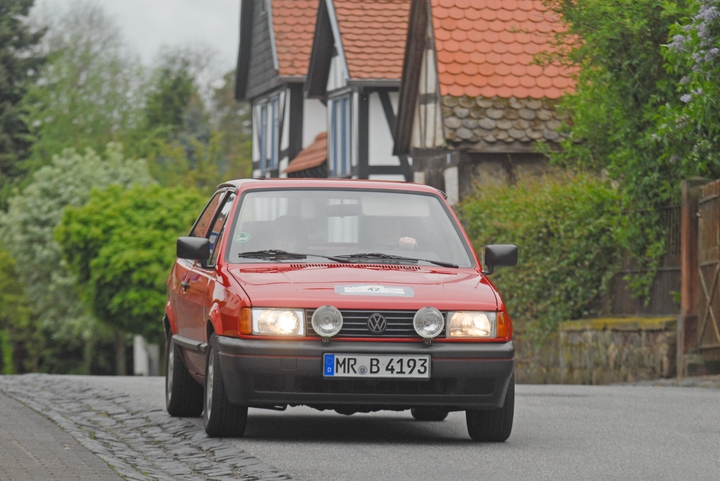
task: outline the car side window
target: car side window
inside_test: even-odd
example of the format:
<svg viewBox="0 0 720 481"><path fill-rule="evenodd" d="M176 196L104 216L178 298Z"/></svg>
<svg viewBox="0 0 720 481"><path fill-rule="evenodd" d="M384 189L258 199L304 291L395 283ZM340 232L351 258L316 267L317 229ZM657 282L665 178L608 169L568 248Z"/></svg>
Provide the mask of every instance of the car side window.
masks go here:
<svg viewBox="0 0 720 481"><path fill-rule="evenodd" d="M207 237L208 229L215 215L218 206L225 192L218 192L213 197L197 220L189 236L194 237Z"/></svg>
<svg viewBox="0 0 720 481"><path fill-rule="evenodd" d="M215 265L217 261L219 250L217 248L224 233L226 222L236 198L236 194L233 193L228 196L213 223L212 229L210 230L209 237L211 245L210 250L210 260L209 265Z"/></svg>

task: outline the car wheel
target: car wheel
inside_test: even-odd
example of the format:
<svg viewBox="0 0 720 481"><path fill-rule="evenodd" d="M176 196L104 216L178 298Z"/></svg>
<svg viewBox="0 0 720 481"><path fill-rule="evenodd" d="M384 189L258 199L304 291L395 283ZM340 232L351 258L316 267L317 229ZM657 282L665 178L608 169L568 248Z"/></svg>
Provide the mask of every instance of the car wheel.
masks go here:
<svg viewBox="0 0 720 481"><path fill-rule="evenodd" d="M231 404L226 397L223 378L220 369L219 354L217 348L217 342L215 334L210 336L208 359L206 370L206 383L204 399L204 428L209 437L241 437L245 432L248 410L247 406Z"/></svg>
<svg viewBox="0 0 720 481"><path fill-rule="evenodd" d="M182 353L180 348L170 336L167 343L166 356L166 381L165 385L166 403L166 409L171 416L180 417L197 417L201 415L203 407L203 388L196 382L191 377L182 359Z"/></svg>
<svg viewBox="0 0 720 481"><path fill-rule="evenodd" d="M514 411L515 385L514 374L510 381L503 407L499 409L471 410L466 410L466 417L468 433L474 441L487 442L504 442L510 435L512 430Z"/></svg>
<svg viewBox="0 0 720 481"><path fill-rule="evenodd" d="M429 407L424 406L422 407L411 408L411 413L414 419L420 421L442 421L446 419L449 413L445 408L431 406Z"/></svg>

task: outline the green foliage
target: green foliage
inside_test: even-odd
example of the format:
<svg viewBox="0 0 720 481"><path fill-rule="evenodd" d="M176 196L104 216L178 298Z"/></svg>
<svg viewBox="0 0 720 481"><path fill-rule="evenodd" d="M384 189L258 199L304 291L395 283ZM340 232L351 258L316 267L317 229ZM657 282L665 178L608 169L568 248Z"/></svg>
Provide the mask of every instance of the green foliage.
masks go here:
<svg viewBox="0 0 720 481"><path fill-rule="evenodd" d="M195 83L195 79L192 74L190 60L186 56L176 55L167 52L161 58L160 64L156 69L153 75L153 84L146 100L145 110L146 124L149 129L164 128L180 128L183 124L185 111L192 97L197 95L197 89Z"/></svg>
<svg viewBox="0 0 720 481"><path fill-rule="evenodd" d="M28 156L31 143L27 126L23 118L23 110L20 104L30 82L44 62L44 58L33 50L43 35L42 31L34 32L29 29L25 21L34 0L0 0L0 210L5 210L12 186L23 173L18 162Z"/></svg>
<svg viewBox="0 0 720 481"><path fill-rule="evenodd" d="M53 231L60 221L66 205L80 206L86 203L93 187L102 189L114 184L129 186L136 184L146 185L152 182L144 161L126 159L120 145L109 143L103 157L88 149L83 155L69 148L53 158L51 164L42 168L33 174L31 181L23 191L11 199L8 212L0 215L0 237L17 265L17 278L21 281L28 299L33 322L40 335L40 346L35 348L37 369L50 372L90 372L92 360L85 351L86 343L102 342L107 333L99 329L96 320L89 314L77 295L74 278L63 263L59 246L53 237Z"/></svg>
<svg viewBox="0 0 720 481"><path fill-rule="evenodd" d="M187 233L207 200L195 190L178 188L169 189L158 186L138 187L126 190L119 186L113 186L103 191L95 190L84 207L68 207L55 233L63 253L83 290L83 295L94 314L108 325L157 341L162 339L163 332L160 320L164 311L167 277L175 257L175 242L178 237Z"/></svg>
<svg viewBox="0 0 720 481"><path fill-rule="evenodd" d="M213 122L221 137L219 139L220 149L223 154L223 161L220 172L227 178L235 178L252 177L252 134L251 111L249 104L237 102L234 97L235 71L233 70L224 76L224 85L213 92Z"/></svg>
<svg viewBox="0 0 720 481"><path fill-rule="evenodd" d="M701 176L720 178L720 80L720 6L717 0L695 0L690 3L692 14L671 28L672 41L663 50L667 69L681 79L676 85L674 94L659 111L657 117L657 133L652 137L657 145L664 150L664 158L678 169L683 177Z"/></svg>
<svg viewBox="0 0 720 481"><path fill-rule="evenodd" d="M648 269L648 273L630 280L635 295L647 297L664 252L664 229L658 212L665 204L678 202L680 180L685 173L665 153L664 146L653 140L657 111L675 96L675 86L680 78L676 73L663 68L662 46L667 42L670 30L686 11L685 1L627 0L546 0L547 4L562 17L567 27L566 31L557 35L559 57L567 64L578 68L577 91L566 96L561 105L571 119L564 128L571 133L560 152L548 152L555 163L573 169L589 169L596 172L605 171L613 179L617 180L625 198L629 217L618 237L638 261L638 267Z"/></svg>
<svg viewBox="0 0 720 481"><path fill-rule="evenodd" d="M492 279L503 295L514 323L531 339L539 340L551 332L559 322L586 316L598 308L601 295L605 292L613 273L613 266L620 252L616 238L618 226L622 222L620 193L605 182L589 176L557 175L559 176L524 180L513 186L485 186L477 188L475 194L462 202L458 212L477 251L484 245L498 243L513 243L519 246L519 262L517 268L497 269Z"/></svg>
<svg viewBox="0 0 720 481"><path fill-rule="evenodd" d="M14 261L8 252L0 250L0 332L2 336L2 352L3 374L23 373L27 370L32 370L33 366L25 364L26 359L13 359L13 345L25 346L25 338L32 338L35 334L31 328L28 303L24 293L23 287L18 278Z"/></svg>

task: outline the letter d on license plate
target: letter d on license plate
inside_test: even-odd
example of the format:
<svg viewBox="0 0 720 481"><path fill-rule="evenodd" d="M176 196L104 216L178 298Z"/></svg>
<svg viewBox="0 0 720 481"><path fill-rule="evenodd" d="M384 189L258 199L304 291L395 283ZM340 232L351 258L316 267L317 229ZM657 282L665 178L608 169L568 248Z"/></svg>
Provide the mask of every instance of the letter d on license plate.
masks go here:
<svg viewBox="0 0 720 481"><path fill-rule="evenodd" d="M431 360L429 355L383 355L349 354L337 354L325 353L323 361L323 377L342 378L405 378L426 379L430 377Z"/></svg>

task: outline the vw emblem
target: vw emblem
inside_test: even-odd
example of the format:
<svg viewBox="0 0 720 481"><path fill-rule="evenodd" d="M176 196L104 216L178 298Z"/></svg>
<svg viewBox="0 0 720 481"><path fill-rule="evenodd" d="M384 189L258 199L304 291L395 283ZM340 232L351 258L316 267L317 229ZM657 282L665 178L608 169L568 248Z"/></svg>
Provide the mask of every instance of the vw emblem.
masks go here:
<svg viewBox="0 0 720 481"><path fill-rule="evenodd" d="M373 313L369 318L367 324L370 331L376 334L381 334L386 330L387 326L387 321L382 315L378 313Z"/></svg>

